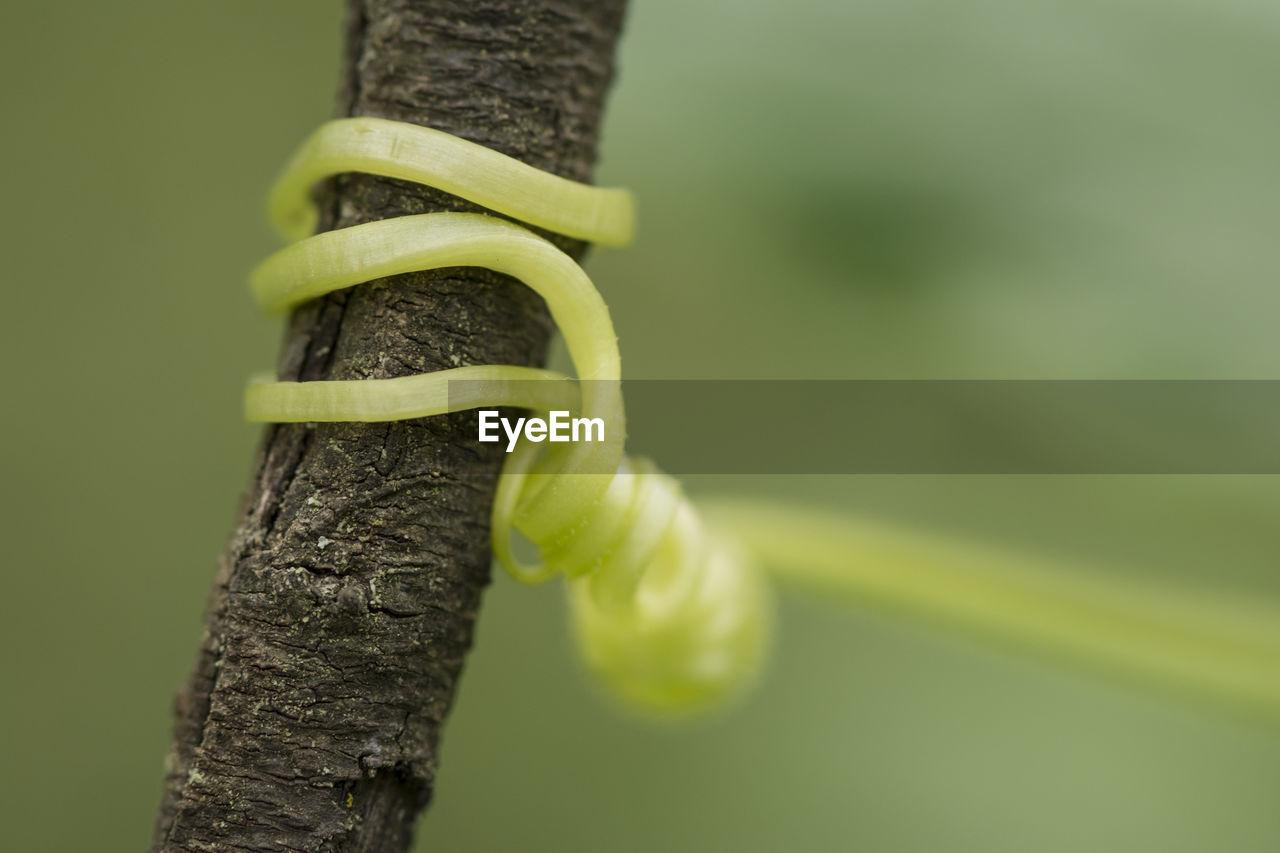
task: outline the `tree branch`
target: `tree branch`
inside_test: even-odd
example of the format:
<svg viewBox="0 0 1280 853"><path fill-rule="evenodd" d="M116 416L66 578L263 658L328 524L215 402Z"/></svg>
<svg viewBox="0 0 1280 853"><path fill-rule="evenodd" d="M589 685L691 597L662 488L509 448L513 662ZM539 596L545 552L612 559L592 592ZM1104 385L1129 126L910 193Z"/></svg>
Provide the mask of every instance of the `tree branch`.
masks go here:
<svg viewBox="0 0 1280 853"><path fill-rule="evenodd" d="M474 442L474 413L385 424L282 425L268 428L237 527L219 563L196 667L176 700L177 723L152 850L257 850L400 851L409 847L413 819L433 793L440 727L450 707L490 563L488 517L502 450ZM352 0L341 113L416 122L448 131L574 180L588 180L625 0ZM465 268L395 276L316 299L293 316L278 369L281 379L387 378L471 363L541 364L551 329L542 301L520 283L484 270ZM476 209L455 197L397 181L350 174L335 179L325 193L325 230L410 213ZM576 257L583 245L553 238Z"/></svg>

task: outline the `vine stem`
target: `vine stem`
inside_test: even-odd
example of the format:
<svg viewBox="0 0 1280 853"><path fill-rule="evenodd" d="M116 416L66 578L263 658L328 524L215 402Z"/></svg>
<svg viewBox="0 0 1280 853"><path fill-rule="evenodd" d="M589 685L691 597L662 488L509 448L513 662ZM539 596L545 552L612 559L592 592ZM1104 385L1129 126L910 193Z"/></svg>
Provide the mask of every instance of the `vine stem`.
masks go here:
<svg viewBox="0 0 1280 853"><path fill-rule="evenodd" d="M1081 570L995 547L969 543L869 519L768 502L727 498L702 505L710 518L769 567L780 580L819 594L982 637L1014 648L1176 692L1275 725L1280 718L1280 627L1274 605L1172 584L1130 579L1097 569Z"/></svg>
<svg viewBox="0 0 1280 853"><path fill-rule="evenodd" d="M203 850L403 851L410 847L413 821L434 791L441 724L451 704L490 565L489 514L503 451L476 453L473 415L464 414L381 424L285 424L268 428L236 528L218 564L196 667L175 701L177 718L152 851ZM589 180L625 0L351 0L340 113L411 122L443 130L572 180ZM541 300L515 281L483 269L459 268L396 276L312 300L291 316L277 375L292 380L393 378L468 364L541 364L551 327ZM410 213L478 210L453 196L385 178L349 174L330 182L322 199L321 231ZM583 243L552 236L559 247L580 258Z"/></svg>

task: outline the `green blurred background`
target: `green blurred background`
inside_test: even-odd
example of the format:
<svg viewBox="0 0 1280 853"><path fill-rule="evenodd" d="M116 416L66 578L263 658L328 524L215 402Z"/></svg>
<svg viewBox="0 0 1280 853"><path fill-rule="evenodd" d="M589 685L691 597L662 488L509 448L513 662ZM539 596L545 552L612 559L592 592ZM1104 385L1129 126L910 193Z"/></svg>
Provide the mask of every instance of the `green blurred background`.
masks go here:
<svg viewBox="0 0 1280 853"><path fill-rule="evenodd" d="M856 2L635 0L605 130L600 179L637 189L642 236L632 251L596 254L588 265L612 305L630 377L1275 378L1279 259L1280 7L1268 0L860 0ZM169 734L169 700L192 662L214 560L229 529L259 431L239 422L242 378L273 363L280 330L257 315L242 285L247 269L274 246L260 214L264 190L293 145L330 113L339 57L339 1L8 3L0 18L6 101L3 154L3 524L0 846L14 850L140 850L148 841ZM474 652L445 739L437 798L420 830L419 850L841 850L983 853L1274 851L1280 843L1280 734L1247 722L842 606L784 593L774 664L760 688L736 708L695 725L659 729L619 714L581 678L572 657L558 588L521 589L499 576L487 599ZM1280 485L1274 477L919 477L701 478L689 488L789 496L1090 565L1261 597L1280 596Z"/></svg>

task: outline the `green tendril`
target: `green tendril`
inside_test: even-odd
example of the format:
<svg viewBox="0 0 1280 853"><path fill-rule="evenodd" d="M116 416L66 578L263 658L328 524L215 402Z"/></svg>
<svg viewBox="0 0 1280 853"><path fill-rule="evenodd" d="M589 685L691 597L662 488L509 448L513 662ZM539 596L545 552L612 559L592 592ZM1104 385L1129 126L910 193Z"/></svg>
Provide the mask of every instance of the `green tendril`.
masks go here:
<svg viewBox="0 0 1280 853"><path fill-rule="evenodd" d="M1231 704L1274 719L1280 710L1280 621L1273 609L1157 584L1068 569L1023 555L867 520L773 504L724 500L703 507L711 521L734 537L779 578L827 597L838 597L998 640Z"/></svg>
<svg viewBox="0 0 1280 853"><path fill-rule="evenodd" d="M246 391L246 417L261 422L383 421L503 405L546 411L560 407L609 424L606 441L574 443L567 452L537 456L537 446L524 442L508 458L495 495L492 525L495 555L513 578L538 583L558 573L570 579L574 625L583 657L615 693L633 705L659 712L680 712L713 703L740 687L759 669L769 625L764 580L749 562L708 531L674 482L647 463L624 458L625 425L616 338L606 305L583 269L550 242L507 220L480 214L441 213L399 217L306 237L317 221L309 193L314 181L341 172L362 171L431 185L535 225L583 239L618 245L628 242L633 225L630 194L570 182L438 131L381 120L349 119L325 124L306 142L270 195L270 213L279 231L299 241L268 258L251 274L252 291L263 309L277 314L325 293L399 273L448 267L482 267L520 279L543 298L568 347L580 385L548 371L503 365L471 366L394 379L302 382L254 381ZM517 561L509 544L515 528L539 548L542 564L528 566Z"/></svg>
<svg viewBox="0 0 1280 853"><path fill-rule="evenodd" d="M513 406L544 412L562 408L609 423L608 441L575 443L566 451L539 455L537 446L523 441L509 454L497 487L492 515L495 557L515 579L532 584L562 573L569 581L572 617L582 657L612 691L631 705L657 712L683 712L711 705L748 683L760 668L771 626L768 590L756 560L798 585L1057 653L1262 709L1274 718L1280 706L1280 620L1247 620L1241 608L1035 565L1024 559L862 521L757 502L714 504L715 533L672 480L644 460L627 459L617 340L605 302L581 268L551 243L516 224L488 215L444 213L400 217L310 236L319 218L309 192L318 180L348 171L384 175L441 189L532 225L584 240L624 246L633 231L631 194L568 181L438 130L361 117L326 123L304 144L270 194L269 212L279 232L296 242L263 261L250 280L261 308L278 314L328 292L399 273L448 267L482 267L516 277L542 296L563 334L579 380L527 366L478 365L391 379L299 382L252 381L246 392L246 417L257 422L383 421L430 416L480 407ZM517 529L538 547L542 563L528 566L515 558L509 540Z"/></svg>
<svg viewBox="0 0 1280 853"><path fill-rule="evenodd" d="M610 246L624 246L631 241L634 221L632 197L627 190L598 188L567 180L481 146L434 129L381 119L363 117L335 120L323 125L303 144L269 194L269 217L285 240L300 240L314 233L319 215L309 193L319 180L344 173L357 172L399 179L439 189L549 231Z"/></svg>

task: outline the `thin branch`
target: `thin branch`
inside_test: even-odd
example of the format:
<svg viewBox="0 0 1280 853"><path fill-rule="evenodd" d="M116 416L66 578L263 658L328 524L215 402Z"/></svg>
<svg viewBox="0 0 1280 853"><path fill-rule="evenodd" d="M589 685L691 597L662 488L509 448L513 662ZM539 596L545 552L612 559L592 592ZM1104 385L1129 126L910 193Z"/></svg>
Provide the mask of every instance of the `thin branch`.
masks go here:
<svg viewBox="0 0 1280 853"><path fill-rule="evenodd" d="M441 725L452 701L490 563L488 515L502 451L478 452L472 414L386 424L284 425L268 429L237 527L220 561L196 667L176 700L177 723L152 850L255 850L402 851L410 845L413 820L433 793ZM589 180L624 2L615 0L352 0L340 114L376 116L434 126L572 179ZM396 276L316 300L295 312L279 366L280 378L310 380L391 377L477 363L541 364L551 328L541 301L516 281L471 268ZM395 181L354 175L337 178L327 190L325 229L423 211L474 209L454 197ZM561 247L580 256L583 245L556 238Z"/></svg>

